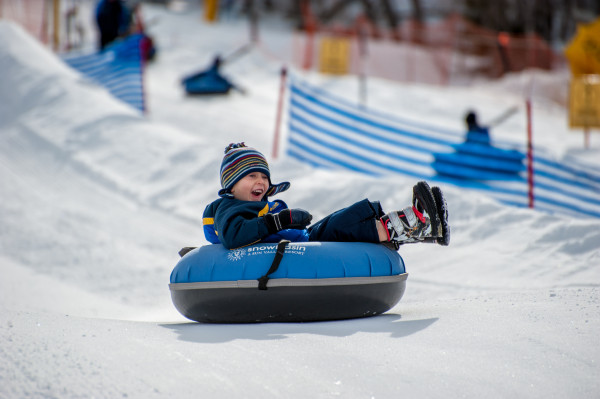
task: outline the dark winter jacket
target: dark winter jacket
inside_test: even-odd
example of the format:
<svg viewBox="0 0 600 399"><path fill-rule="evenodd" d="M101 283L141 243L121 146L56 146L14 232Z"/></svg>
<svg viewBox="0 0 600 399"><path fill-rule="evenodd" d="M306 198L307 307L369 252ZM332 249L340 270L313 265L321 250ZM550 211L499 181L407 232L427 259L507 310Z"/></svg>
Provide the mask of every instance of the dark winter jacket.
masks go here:
<svg viewBox="0 0 600 399"><path fill-rule="evenodd" d="M279 242L282 238L295 242L301 242L308 241L308 234L306 230L285 229L275 234L270 234L263 216L268 213L275 214L288 207L282 200L268 201L243 201L227 197L216 200L206 207L203 216L203 226L206 239L212 243L221 243L228 249L238 248L260 242Z"/></svg>
<svg viewBox="0 0 600 399"><path fill-rule="evenodd" d="M470 129L467 133L466 142L477 143L486 145L490 145L490 139L489 132L488 128L478 126Z"/></svg>

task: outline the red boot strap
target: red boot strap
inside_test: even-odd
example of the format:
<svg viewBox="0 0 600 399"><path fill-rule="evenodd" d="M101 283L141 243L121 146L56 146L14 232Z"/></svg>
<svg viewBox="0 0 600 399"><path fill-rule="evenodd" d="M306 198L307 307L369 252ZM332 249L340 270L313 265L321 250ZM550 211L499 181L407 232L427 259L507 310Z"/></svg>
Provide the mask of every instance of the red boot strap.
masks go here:
<svg viewBox="0 0 600 399"><path fill-rule="evenodd" d="M414 206L412 207L415 214L419 219L422 223L426 223L426 220L422 213L418 211L418 209Z"/></svg>

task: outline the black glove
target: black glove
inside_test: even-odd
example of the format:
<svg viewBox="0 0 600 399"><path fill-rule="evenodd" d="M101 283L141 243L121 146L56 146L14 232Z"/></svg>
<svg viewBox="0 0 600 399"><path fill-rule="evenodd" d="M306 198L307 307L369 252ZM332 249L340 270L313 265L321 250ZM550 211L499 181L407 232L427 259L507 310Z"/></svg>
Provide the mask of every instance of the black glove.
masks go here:
<svg viewBox="0 0 600 399"><path fill-rule="evenodd" d="M276 233L284 229L303 229L311 223L312 215L306 211L301 209L285 209L276 214L267 214L263 216L270 234Z"/></svg>

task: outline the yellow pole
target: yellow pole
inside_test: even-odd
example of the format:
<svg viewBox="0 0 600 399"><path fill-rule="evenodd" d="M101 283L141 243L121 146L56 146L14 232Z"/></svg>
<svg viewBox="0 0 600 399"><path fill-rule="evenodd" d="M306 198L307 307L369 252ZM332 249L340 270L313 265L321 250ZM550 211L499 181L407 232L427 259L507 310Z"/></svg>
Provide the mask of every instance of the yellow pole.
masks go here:
<svg viewBox="0 0 600 399"><path fill-rule="evenodd" d="M53 0L53 46L55 51L59 50L60 28L60 0Z"/></svg>
<svg viewBox="0 0 600 399"><path fill-rule="evenodd" d="M215 22L217 18L218 10L218 5L219 1L217 0L205 0L204 3L204 16L205 20L211 22Z"/></svg>

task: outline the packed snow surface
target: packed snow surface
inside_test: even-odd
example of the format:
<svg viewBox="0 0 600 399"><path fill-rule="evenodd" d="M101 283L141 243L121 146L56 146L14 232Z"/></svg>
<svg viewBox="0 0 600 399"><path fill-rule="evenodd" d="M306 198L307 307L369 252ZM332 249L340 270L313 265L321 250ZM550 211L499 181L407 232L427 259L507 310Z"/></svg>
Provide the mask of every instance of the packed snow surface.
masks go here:
<svg viewBox="0 0 600 399"><path fill-rule="evenodd" d="M227 54L246 42L247 24L235 19L212 25L203 24L201 10L193 6L177 8L143 4L158 50L157 59L146 68L148 115L141 115L70 69L54 54L14 24L0 20L0 269L0 398L115 398L192 397L215 398L326 398L459 397L598 398L600 394L600 220L553 215L502 205L487 197L452 186L445 186L453 237L450 247L422 244L401 247L409 275L405 296L398 305L382 316L355 320L296 324L211 325L189 322L172 305L167 282L181 247L205 245L200 219L205 205L214 199L219 188L218 169L227 143L244 141L271 158L281 63L265 47L290 46L291 34L279 24L265 24L260 32L265 44L224 67L224 73L247 92L220 97L185 97L179 79L208 65L216 53ZM583 148L582 132L567 129L567 111L554 99L567 88L568 74L528 71L497 82L451 88L369 79L369 108L461 131L464 112L474 106L485 122L517 104L521 111L491 132L493 138L525 141L524 94L532 94L535 144L558 158L600 167L600 143L593 133L589 150ZM270 161L273 181L292 181L292 189L279 196L292 206L311 210L316 219L364 197L381 201L386 210L399 209L409 204L414 180L400 176L376 179L346 172L316 170L285 157L285 127L278 158ZM295 74L338 95L354 99L359 90L356 77L332 77L293 70Z"/></svg>

